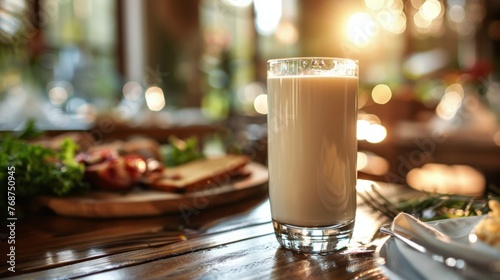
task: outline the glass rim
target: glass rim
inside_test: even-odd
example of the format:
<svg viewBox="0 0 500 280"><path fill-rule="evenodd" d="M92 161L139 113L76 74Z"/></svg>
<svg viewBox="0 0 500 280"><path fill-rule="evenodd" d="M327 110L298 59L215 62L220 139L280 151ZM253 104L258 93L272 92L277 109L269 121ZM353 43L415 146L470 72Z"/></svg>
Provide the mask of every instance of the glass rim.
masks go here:
<svg viewBox="0 0 500 280"><path fill-rule="evenodd" d="M348 61L355 62L357 66L359 63L359 61L355 59L348 58L334 57L314 56L311 56L309 57L300 57L276 58L270 59L266 62L269 64L273 62L288 61L308 60L318 59L323 60L327 60L344 61Z"/></svg>
<svg viewBox="0 0 500 280"><path fill-rule="evenodd" d="M357 60L347 58L327 57L291 57L289 58L277 58L268 60L267 65L267 78L290 77L298 76L303 77L309 76L313 77L317 77L321 76L326 77L354 77L359 78L359 61Z"/></svg>

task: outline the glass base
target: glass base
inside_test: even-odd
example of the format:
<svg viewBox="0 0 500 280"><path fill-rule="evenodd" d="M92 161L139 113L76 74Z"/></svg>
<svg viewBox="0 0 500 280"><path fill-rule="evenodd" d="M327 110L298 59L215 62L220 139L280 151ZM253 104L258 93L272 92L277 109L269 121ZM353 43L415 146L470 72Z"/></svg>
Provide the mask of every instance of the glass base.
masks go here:
<svg viewBox="0 0 500 280"><path fill-rule="evenodd" d="M351 239L354 226L354 220L349 221L344 223L325 227L304 227L285 224L275 220L273 220L273 225L276 237L281 245L285 248L296 252L310 254L317 254L333 252L345 248Z"/></svg>

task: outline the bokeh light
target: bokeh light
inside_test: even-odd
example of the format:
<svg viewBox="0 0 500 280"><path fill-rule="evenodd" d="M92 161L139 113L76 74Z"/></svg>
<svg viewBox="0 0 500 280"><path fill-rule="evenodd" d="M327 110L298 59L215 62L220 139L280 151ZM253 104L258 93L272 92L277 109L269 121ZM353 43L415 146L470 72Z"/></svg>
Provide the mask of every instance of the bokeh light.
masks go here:
<svg viewBox="0 0 500 280"><path fill-rule="evenodd" d="M392 97L392 92L388 85L383 84L379 84L372 89L372 93L371 93L373 101L378 104L385 104L389 102Z"/></svg>
<svg viewBox="0 0 500 280"><path fill-rule="evenodd" d="M252 82L248 84L239 87L236 93L236 97L240 107L239 109L245 114L253 115L256 111L260 113L256 108L256 105L262 113L264 109L263 104L260 104L258 99L256 102L256 98L261 95L266 95L265 87L262 83L258 82ZM259 97L262 98L264 97ZM267 104L266 107L267 109Z"/></svg>
<svg viewBox="0 0 500 280"><path fill-rule="evenodd" d="M464 96L464 91L463 87L459 84L452 84L447 87L444 94L436 108L436 113L439 118L446 120L450 120L454 117L461 106Z"/></svg>
<svg viewBox="0 0 500 280"><path fill-rule="evenodd" d="M458 23L463 22L465 19L465 10L463 6L454 4L448 8L448 17L450 21Z"/></svg>
<svg viewBox="0 0 500 280"><path fill-rule="evenodd" d="M364 0L366 7L372 10L376 11L381 9L384 5L384 0Z"/></svg>
<svg viewBox="0 0 500 280"><path fill-rule="evenodd" d="M62 87L58 86L51 88L48 93L48 96L51 103L55 105L60 105L64 103L68 98L68 93L66 89Z"/></svg>
<svg viewBox="0 0 500 280"><path fill-rule="evenodd" d="M88 103L85 103L76 108L76 112L79 117L88 123L92 123L93 122L97 119L98 113L96 106L92 104Z"/></svg>
<svg viewBox="0 0 500 280"><path fill-rule="evenodd" d="M73 90L73 85L70 83L66 81L52 81L47 84L48 96L50 102L55 105L60 105L64 103L72 96Z"/></svg>
<svg viewBox="0 0 500 280"><path fill-rule="evenodd" d="M164 94L162 89L158 87L151 87L146 90L145 97L148 108L152 111L160 111L165 105L165 99Z"/></svg>
<svg viewBox="0 0 500 280"><path fill-rule="evenodd" d="M377 156L372 156L369 161L369 165L367 167L367 172L370 172L371 174L378 175L378 176L383 175L387 173L389 169L389 162L385 159L381 157Z"/></svg>
<svg viewBox="0 0 500 280"><path fill-rule="evenodd" d="M257 113L262 114L267 114L268 110L267 105L267 94L261 94L257 96L254 101L254 107Z"/></svg>
<svg viewBox="0 0 500 280"><path fill-rule="evenodd" d="M387 134L386 128L382 125L380 119L376 115L372 114L367 114L363 112L358 112L357 129L357 140L365 140L371 143L378 143L382 141L386 138Z"/></svg>
<svg viewBox="0 0 500 280"><path fill-rule="evenodd" d="M368 136L370 125L371 125L369 121L360 119L362 120L357 120L357 140L365 140Z"/></svg>
<svg viewBox="0 0 500 280"><path fill-rule="evenodd" d="M420 11L414 14L413 20L416 27L423 28L427 28L431 26L432 22L432 21L424 17Z"/></svg>
<svg viewBox="0 0 500 280"><path fill-rule="evenodd" d="M379 176L383 175L387 173L389 169L389 162L384 158L370 152L359 151L357 154L357 170L366 173Z"/></svg>
<svg viewBox="0 0 500 280"><path fill-rule="evenodd" d="M298 40L299 36L298 30L292 22L287 20L283 20L279 25L276 31L276 38L281 42L287 45L291 45L295 44Z"/></svg>
<svg viewBox="0 0 500 280"><path fill-rule="evenodd" d="M404 5L403 0L387 0L385 3L387 7L394 11L402 11L404 9Z"/></svg>
<svg viewBox="0 0 500 280"><path fill-rule="evenodd" d="M129 81L131 82L128 82L124 85L122 90L124 97L128 100L134 101L139 99L142 95L142 86L138 83L133 81Z"/></svg>
<svg viewBox="0 0 500 280"><path fill-rule="evenodd" d="M441 13L442 9L441 4L439 1L435 0L427 0L421 5L420 10L421 16L427 20L431 21L437 18Z"/></svg>
<svg viewBox="0 0 500 280"><path fill-rule="evenodd" d="M390 31L396 34L400 34L404 32L406 29L406 20L407 22L406 14L402 11L392 12L392 23L388 29Z"/></svg>
<svg viewBox="0 0 500 280"><path fill-rule="evenodd" d="M414 7L412 8L418 9L420 8L425 1L426 0L412 0L410 1L412 6Z"/></svg>
<svg viewBox="0 0 500 280"><path fill-rule="evenodd" d="M358 171L362 170L367 166L368 162L368 158L366 154L367 153L361 152L357 152L357 169Z"/></svg>
<svg viewBox="0 0 500 280"><path fill-rule="evenodd" d="M367 133L366 141L372 143L379 143L383 141L386 137L387 135L387 131L385 127L379 124L371 124L368 132Z"/></svg>
<svg viewBox="0 0 500 280"><path fill-rule="evenodd" d="M482 195L484 191L485 181L483 174L470 166L464 165L450 165L434 163L427 163L420 167L411 169L407 175L406 180L409 186L421 191L445 194L449 194L451 193L459 195L478 196Z"/></svg>

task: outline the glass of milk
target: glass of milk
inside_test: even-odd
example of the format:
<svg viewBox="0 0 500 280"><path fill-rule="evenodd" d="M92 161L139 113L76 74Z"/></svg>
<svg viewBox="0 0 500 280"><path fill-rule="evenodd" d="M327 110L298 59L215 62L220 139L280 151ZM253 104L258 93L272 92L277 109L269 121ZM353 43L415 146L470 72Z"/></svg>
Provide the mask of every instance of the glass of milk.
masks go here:
<svg viewBox="0 0 500 280"><path fill-rule="evenodd" d="M335 251L344 248L348 243L352 235L356 208L356 187L357 174L356 167L357 145L356 133L358 82L358 61L348 59L320 57L270 59L267 64L268 108L268 141L269 191L274 230L278 240L283 247L302 253L323 253Z"/></svg>

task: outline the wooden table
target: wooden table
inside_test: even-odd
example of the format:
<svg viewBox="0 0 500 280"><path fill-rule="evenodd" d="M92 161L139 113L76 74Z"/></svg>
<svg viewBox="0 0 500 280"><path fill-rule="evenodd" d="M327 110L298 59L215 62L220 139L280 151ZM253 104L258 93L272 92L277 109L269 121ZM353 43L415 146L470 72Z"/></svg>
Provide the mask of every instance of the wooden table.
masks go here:
<svg viewBox="0 0 500 280"><path fill-rule="evenodd" d="M156 278L179 279L215 278L230 279L266 279L271 278L302 279L318 278L333 279L383 279L372 250L384 239L383 235L377 234L379 226L390 221L380 214L371 210L359 199L353 240L346 250L326 255L301 255L281 248L275 238L271 222L269 203L266 192L239 202L201 211L187 220L178 214L137 218L91 219L62 217L49 213L36 214L17 221L15 231L15 272L8 271L7 257L9 246L6 241L7 234L2 234L0 277L12 279L44 279L67 278L106 279L139 279ZM404 192L404 188L393 187L395 192Z"/></svg>

